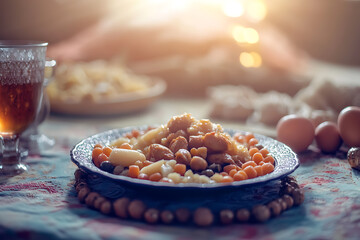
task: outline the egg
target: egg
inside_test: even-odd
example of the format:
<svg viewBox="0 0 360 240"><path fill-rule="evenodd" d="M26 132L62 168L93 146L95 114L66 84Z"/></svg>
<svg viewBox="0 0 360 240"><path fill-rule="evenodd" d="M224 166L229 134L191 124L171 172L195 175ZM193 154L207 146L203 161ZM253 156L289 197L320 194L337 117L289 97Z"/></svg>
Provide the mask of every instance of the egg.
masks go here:
<svg viewBox="0 0 360 240"><path fill-rule="evenodd" d="M284 143L290 147L294 151L299 153L305 151L312 142L313 142L315 134L314 126L310 120L306 118L293 115L288 115L281 118L278 123L276 128L277 132L277 140Z"/></svg>
<svg viewBox="0 0 360 240"><path fill-rule="evenodd" d="M337 124L333 123L334 122L325 121L316 127L315 132L315 138L317 145L322 152L327 153L333 153L337 151L341 145L342 141L338 129Z"/></svg>
<svg viewBox="0 0 360 240"><path fill-rule="evenodd" d="M345 144L349 146L350 147L360 147L360 107L354 106L351 106L344 108L340 113L338 117L338 126L340 134Z"/></svg>

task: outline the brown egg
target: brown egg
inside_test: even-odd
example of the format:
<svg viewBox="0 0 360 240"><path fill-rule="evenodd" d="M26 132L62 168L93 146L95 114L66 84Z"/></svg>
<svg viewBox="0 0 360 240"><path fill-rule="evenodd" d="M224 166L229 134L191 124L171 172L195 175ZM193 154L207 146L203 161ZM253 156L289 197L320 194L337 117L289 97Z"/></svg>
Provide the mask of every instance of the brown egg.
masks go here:
<svg viewBox="0 0 360 240"><path fill-rule="evenodd" d="M354 106L351 106L344 108L340 113L338 117L338 126L340 134L342 138L346 145L350 147L360 147L360 107Z"/></svg>
<svg viewBox="0 0 360 240"><path fill-rule="evenodd" d="M315 138L317 145L322 152L327 153L333 153L337 151L341 145L342 141L336 124L335 123L326 121L317 126L315 130Z"/></svg>
<svg viewBox="0 0 360 240"><path fill-rule="evenodd" d="M306 118L293 115L287 115L280 119L278 123L276 128L277 132L277 139L282 142L289 146L292 150L296 152L300 152L305 151L312 142L313 142L315 133L313 124L310 120Z"/></svg>

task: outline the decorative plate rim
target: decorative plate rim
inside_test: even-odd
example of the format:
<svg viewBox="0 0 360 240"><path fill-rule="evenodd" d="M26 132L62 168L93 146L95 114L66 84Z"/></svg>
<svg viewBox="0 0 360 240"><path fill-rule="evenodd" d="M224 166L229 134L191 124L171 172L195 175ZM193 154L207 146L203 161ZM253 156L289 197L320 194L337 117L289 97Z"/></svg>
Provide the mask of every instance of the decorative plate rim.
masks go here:
<svg viewBox="0 0 360 240"><path fill-rule="evenodd" d="M124 134L129 132L134 129L142 130L147 128L147 126L143 126L139 127L128 127L117 129L113 129L90 136L84 139L75 145L70 152L71 160L81 169L89 173L105 177L121 184L130 185L138 187L146 187L169 188L178 190L185 189L214 189L232 187L239 187L260 184L279 179L293 173L300 165L297 155L286 145L272 138L259 134L254 133L260 144L267 148L271 154L275 159L275 168L273 172L269 174L251 179L240 181L235 181L231 183L209 183L205 184L199 183L183 183L175 184L160 182L155 182L112 174L104 171L95 166L92 161L91 153L95 144L100 143L104 145L109 143L115 140ZM245 132L241 130L231 129L225 129L225 131L231 135L237 132Z"/></svg>

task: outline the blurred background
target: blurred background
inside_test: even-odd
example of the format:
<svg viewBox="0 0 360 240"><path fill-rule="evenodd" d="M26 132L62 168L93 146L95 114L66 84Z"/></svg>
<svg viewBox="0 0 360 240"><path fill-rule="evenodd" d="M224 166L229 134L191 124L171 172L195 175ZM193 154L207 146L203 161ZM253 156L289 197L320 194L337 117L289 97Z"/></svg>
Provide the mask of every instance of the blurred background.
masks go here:
<svg viewBox="0 0 360 240"><path fill-rule="evenodd" d="M144 102L133 104L134 110L151 103L155 96L183 98L189 97L206 99L209 106L209 116L224 119L255 122L272 126L283 116L290 113L297 113L311 118L315 121L334 120L343 107L351 105L360 106L360 76L358 68L360 64L360 54L357 46L360 39L360 1L322 0L181 0L100 0L34 0L30 2L23 0L0 0L0 39L35 39L49 42L48 56L58 62L54 81L50 85L48 91L54 112L75 114L83 109L84 104L89 102L100 103L126 97L130 103L134 103L134 96L145 98ZM153 83L157 80L162 81L166 90ZM67 111L64 107L74 108L77 103L80 107L73 111Z"/></svg>

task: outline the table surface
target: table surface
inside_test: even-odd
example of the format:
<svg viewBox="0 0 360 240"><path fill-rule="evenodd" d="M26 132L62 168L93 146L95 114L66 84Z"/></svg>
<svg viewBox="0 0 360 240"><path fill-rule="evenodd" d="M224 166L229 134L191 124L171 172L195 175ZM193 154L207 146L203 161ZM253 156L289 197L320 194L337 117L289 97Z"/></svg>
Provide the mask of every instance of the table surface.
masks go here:
<svg viewBox="0 0 360 240"><path fill-rule="evenodd" d="M346 159L346 151L340 151L334 155L323 155L314 147L299 156L301 164L294 174L305 191L305 201L301 206L290 209L277 218L271 220L264 224L234 224L227 226L214 226L210 228L202 228L158 225L149 225L139 222L122 220L104 215L79 203L73 186L74 180L73 174L76 167L70 160L69 151L71 147L85 137L110 129L130 126L149 125L165 123L173 116L187 112L193 113L195 118L208 118L209 102L201 99L162 99L150 108L144 111L132 114L102 118L75 117L52 115L40 126L40 132L56 140L56 146L40 156L29 156L25 161L30 167L29 171L18 176L9 178L0 178L0 239L188 239L211 239L215 238L228 239L360 239L360 171L351 169ZM227 128L232 128L250 131L270 136L275 136L274 129L248 124L213 120Z"/></svg>

